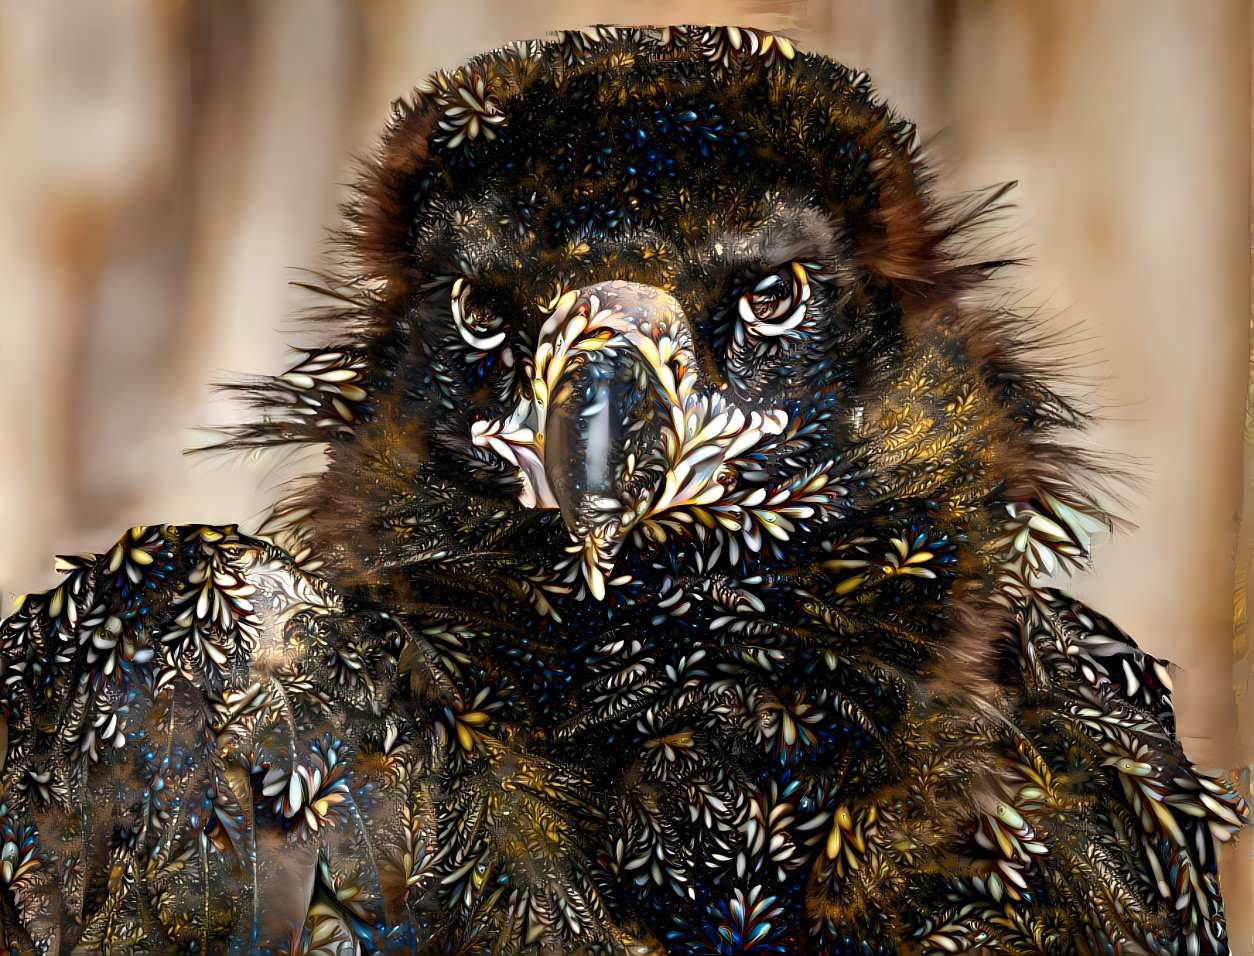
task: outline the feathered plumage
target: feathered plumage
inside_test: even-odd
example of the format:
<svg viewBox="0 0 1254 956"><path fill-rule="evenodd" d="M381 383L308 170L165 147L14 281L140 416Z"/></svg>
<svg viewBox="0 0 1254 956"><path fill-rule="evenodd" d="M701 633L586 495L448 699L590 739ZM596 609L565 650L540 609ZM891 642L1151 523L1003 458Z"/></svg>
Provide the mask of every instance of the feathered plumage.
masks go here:
<svg viewBox="0 0 1254 956"><path fill-rule="evenodd" d="M135 527L104 555L63 558L64 583L24 602L0 633L8 742L0 810L0 922L9 951L555 954L868 953L1226 953L1214 849L1240 826L1246 809L1229 781L1193 768L1174 739L1168 667L1082 603L1038 583L1042 572L1084 564L1091 534L1109 527L1084 458L1065 443L1084 416L1047 387L1027 325L978 301L979 284L1003 263L967 255L964 242L1002 192L944 204L932 199L912 128L874 100L865 76L751 29L591 30L504 48L428 81L397 112L349 210L344 273L329 282L328 346L305 353L287 374L242 385L259 418L227 436L229 447L325 443L328 467L275 511L289 550L225 527Z"/></svg>

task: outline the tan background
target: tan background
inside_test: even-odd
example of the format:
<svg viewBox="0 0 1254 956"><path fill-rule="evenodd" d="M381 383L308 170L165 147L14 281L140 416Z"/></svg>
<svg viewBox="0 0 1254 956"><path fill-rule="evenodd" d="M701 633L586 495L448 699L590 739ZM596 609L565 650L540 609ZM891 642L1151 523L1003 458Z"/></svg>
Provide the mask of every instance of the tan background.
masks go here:
<svg viewBox="0 0 1254 956"><path fill-rule="evenodd" d="M1092 443L1134 457L1141 486L1122 505L1138 529L1099 546L1094 574L1073 581L1072 591L1109 614L1154 653L1178 662L1177 707L1184 744L1200 764L1238 768L1254 753L1254 707L1247 706L1245 644L1233 638L1233 567L1242 502L1242 417L1249 357L1250 13L1240 0L972 2L600 2L275 0L268 2L144 0L0 0L0 540L0 598L50 585L52 553L103 549L129 525L165 521L243 521L264 507L276 482L262 462L187 461L179 451L205 438L185 426L227 420L235 413L204 387L232 371L273 372L282 367L295 313L309 302L286 283L320 261L354 152L367 149L394 99L431 71L506 41L629 15L639 22L734 22L783 30L804 46L869 71L884 96L936 140L946 190L1019 179L1007 233L1034 260L1015 279L1025 305L1043 307L1043 320L1067 326L1106 417ZM1254 952L1249 841L1224 861L1234 953Z"/></svg>

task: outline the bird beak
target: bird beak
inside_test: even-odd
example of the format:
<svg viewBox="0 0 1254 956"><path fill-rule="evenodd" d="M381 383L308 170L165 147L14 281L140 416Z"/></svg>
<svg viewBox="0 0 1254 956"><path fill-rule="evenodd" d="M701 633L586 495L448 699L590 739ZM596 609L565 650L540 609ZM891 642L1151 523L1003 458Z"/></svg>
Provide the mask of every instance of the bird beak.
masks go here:
<svg viewBox="0 0 1254 956"><path fill-rule="evenodd" d="M681 308L670 295L647 285L619 281L598 284L563 297L541 331L532 393L546 395L543 419L545 477L570 532L578 538L597 533L618 538L630 523L637 492L651 491L653 482L637 468L654 447L662 424L682 401L678 384L684 379L687 392L693 389L695 360Z"/></svg>
<svg viewBox="0 0 1254 956"><path fill-rule="evenodd" d="M471 431L475 445L493 450L519 469L522 506L559 509L572 538L571 551L593 596L602 600L620 548L633 529L659 541L666 537L658 516L675 509L699 507L726 527L739 530L738 506L729 504L722 518L717 510L736 474L731 459L785 428L789 417L781 409L747 415L726 403L719 394L698 394L695 353L681 305L669 294L649 285L614 280L567 292L556 303L540 331L534 356L523 364L528 383L527 396L508 419L476 422Z"/></svg>

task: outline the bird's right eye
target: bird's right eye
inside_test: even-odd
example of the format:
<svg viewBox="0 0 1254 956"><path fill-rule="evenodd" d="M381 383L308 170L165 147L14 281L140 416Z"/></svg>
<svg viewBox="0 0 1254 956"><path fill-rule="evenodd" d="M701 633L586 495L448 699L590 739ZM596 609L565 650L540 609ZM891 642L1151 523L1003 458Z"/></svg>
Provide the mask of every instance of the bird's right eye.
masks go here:
<svg viewBox="0 0 1254 956"><path fill-rule="evenodd" d="M502 323L499 317L473 309L468 297L469 287L464 278L458 278L453 285L450 300L450 310L459 336L466 344L483 353L493 352L505 343L506 335L501 328Z"/></svg>
<svg viewBox="0 0 1254 956"><path fill-rule="evenodd" d="M496 402L509 402L518 380L514 350L510 342L508 323L500 310L494 308L490 296L477 296L465 278L459 278L453 283L448 306L452 329L445 326L445 346L449 351L453 367L461 370L462 376L475 387L488 386L487 394Z"/></svg>

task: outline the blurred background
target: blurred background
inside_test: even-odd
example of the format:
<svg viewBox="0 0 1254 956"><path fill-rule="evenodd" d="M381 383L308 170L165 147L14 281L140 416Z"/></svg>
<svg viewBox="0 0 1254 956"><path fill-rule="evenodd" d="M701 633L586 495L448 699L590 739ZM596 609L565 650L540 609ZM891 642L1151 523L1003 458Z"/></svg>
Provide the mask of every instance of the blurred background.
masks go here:
<svg viewBox="0 0 1254 956"><path fill-rule="evenodd" d="M106 549L127 526L163 522L242 522L264 509L280 479L269 463L183 457L182 450L212 437L188 427L231 421L240 414L206 387L235 373L282 370L308 296L287 284L323 261L355 155L367 155L393 101L430 72L507 41L603 21L738 23L784 32L801 46L869 71L882 95L933 139L944 192L1018 179L1006 244L1032 258L1013 279L1017 302L1068 333L1103 417L1090 442L1130 458L1139 481L1121 506L1136 528L1099 543L1093 573L1072 580L1068 589L1113 618L1151 652L1177 662L1176 703L1182 741L1197 763L1245 772L1254 753L1254 707L1248 699L1244 593L1251 538L1239 529L1254 452L1254 427L1244 423L1250 362L1250 9L1244 0L1000 0L889 0L652 2L472 0L0 0L0 406L0 599L7 614L16 595L53 584L52 554ZM1254 876L1249 837L1223 861L1234 953L1254 952Z"/></svg>

